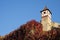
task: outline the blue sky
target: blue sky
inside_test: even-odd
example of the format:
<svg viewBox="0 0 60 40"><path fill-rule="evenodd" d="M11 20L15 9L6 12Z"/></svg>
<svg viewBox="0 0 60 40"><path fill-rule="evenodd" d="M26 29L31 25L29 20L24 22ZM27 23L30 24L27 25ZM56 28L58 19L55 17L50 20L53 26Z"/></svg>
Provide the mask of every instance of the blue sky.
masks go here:
<svg viewBox="0 0 60 40"><path fill-rule="evenodd" d="M51 10L52 14L52 21L57 22L59 22L60 24L60 0L0 0L0 35L5 35L18 28L19 28L20 25L24 24L29 21L34 19L35 20L39 22L40 22L41 18L41 14L40 11L46 6Z"/></svg>

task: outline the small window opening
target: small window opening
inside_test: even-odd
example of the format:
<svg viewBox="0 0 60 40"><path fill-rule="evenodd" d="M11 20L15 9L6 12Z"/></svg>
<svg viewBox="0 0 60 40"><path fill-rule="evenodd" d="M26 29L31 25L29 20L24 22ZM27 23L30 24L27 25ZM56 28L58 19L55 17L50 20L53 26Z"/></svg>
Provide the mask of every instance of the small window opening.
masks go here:
<svg viewBox="0 0 60 40"><path fill-rule="evenodd" d="M46 14L46 12L43 13Z"/></svg>

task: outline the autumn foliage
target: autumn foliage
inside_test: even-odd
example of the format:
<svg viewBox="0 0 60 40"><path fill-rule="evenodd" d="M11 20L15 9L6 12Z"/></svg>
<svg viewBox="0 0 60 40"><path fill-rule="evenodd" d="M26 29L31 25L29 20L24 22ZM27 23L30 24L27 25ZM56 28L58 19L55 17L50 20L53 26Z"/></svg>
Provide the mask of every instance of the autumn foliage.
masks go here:
<svg viewBox="0 0 60 40"><path fill-rule="evenodd" d="M5 40L60 40L60 29L58 28L52 28L52 30L47 32L44 32L42 29L42 24L41 23L34 20L32 20L28 22L27 23L20 26L21 27L17 29L12 32L8 33L10 34L4 35L6 36L2 39Z"/></svg>

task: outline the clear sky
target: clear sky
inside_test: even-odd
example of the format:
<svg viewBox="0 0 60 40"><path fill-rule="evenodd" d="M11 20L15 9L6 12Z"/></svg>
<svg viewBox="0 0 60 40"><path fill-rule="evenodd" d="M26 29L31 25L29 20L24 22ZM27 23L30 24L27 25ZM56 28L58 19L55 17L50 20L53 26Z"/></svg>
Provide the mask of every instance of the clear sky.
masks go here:
<svg viewBox="0 0 60 40"><path fill-rule="evenodd" d="M0 0L0 35L5 35L18 28L19 28L20 25L24 24L29 21L34 19L35 20L39 22L40 22L41 18L41 14L40 11L46 6L51 10L52 14L52 21L57 22L59 22L60 24L60 0Z"/></svg>

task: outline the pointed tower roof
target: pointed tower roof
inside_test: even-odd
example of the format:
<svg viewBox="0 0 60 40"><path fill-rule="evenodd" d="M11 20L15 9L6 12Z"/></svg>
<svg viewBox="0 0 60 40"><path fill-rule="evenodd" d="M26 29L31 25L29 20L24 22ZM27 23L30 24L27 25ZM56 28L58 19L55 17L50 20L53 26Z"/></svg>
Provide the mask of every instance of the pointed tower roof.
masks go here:
<svg viewBox="0 0 60 40"><path fill-rule="evenodd" d="M47 10L48 9L46 5L43 10Z"/></svg>
<svg viewBox="0 0 60 40"><path fill-rule="evenodd" d="M47 7L46 5L43 10L39 12L41 12L46 11L47 10L52 14L51 12Z"/></svg>

